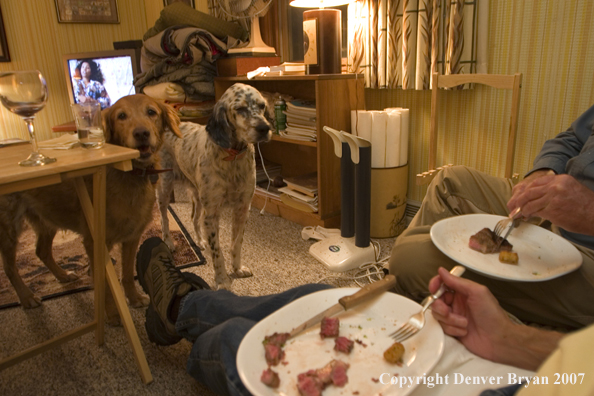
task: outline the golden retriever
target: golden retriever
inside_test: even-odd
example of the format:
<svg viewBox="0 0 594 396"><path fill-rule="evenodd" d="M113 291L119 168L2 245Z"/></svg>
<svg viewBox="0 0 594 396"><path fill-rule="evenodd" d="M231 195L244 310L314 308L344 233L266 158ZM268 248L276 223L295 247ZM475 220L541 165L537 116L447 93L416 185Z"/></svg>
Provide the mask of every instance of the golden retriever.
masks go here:
<svg viewBox="0 0 594 396"><path fill-rule="evenodd" d="M121 243L121 281L130 305L135 307L148 306L148 297L139 293L134 282L134 261L140 238L152 218L152 212L155 201L155 178L159 164L158 152L163 143L163 134L167 129L180 136L179 118L171 108L144 95L130 95L122 98L102 113L105 129L106 142L138 150L141 156L133 161L134 171L124 172L108 167L106 178L106 243L109 250L117 243ZM40 301L23 282L15 267L15 260L17 241L23 219L28 218L38 235L37 254L60 281L68 281L73 277L55 264L51 255L51 244L57 229L68 229L82 235L85 249L92 267L93 263L93 240L79 202L73 181L67 180L62 183L0 197L0 247L4 269L25 308L40 306ZM106 321L111 324L119 324L119 317L109 289L106 295ZM89 176L85 180L88 190L92 190L92 180Z"/></svg>

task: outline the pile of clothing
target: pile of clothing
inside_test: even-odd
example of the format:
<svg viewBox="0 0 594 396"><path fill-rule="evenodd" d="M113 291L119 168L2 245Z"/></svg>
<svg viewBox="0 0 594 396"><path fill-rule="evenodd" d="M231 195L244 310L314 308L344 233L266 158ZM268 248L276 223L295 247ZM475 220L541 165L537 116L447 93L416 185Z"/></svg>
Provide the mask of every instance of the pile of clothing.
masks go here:
<svg viewBox="0 0 594 396"><path fill-rule="evenodd" d="M177 2L164 8L154 27L145 34L141 51L141 73L135 77L135 85L138 91L160 100L176 105L179 115L183 117L199 117L208 116L204 112L211 111L214 104L214 79L217 74L215 61L230 49L242 44L247 38L247 32L238 24L218 19L198 11L183 3Z"/></svg>

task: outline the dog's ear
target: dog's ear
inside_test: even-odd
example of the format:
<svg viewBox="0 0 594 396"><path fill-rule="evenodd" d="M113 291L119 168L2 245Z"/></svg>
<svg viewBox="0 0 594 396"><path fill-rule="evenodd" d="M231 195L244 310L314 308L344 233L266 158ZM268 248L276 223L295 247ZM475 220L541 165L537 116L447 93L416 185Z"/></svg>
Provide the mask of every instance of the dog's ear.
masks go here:
<svg viewBox="0 0 594 396"><path fill-rule="evenodd" d="M158 101L158 103L162 111L163 123L164 126L169 128L169 130L182 139L182 135L179 128L180 121L179 117L175 111L172 106Z"/></svg>
<svg viewBox="0 0 594 396"><path fill-rule="evenodd" d="M234 134L235 129L229 122L227 116L227 107L220 99L215 105L213 112L206 125L206 130L212 140L218 145L224 148L230 148L232 144L231 140Z"/></svg>
<svg viewBox="0 0 594 396"><path fill-rule="evenodd" d="M265 113L264 115L267 121L273 126L275 125L275 112L274 101L266 99L265 98L266 106Z"/></svg>
<svg viewBox="0 0 594 396"><path fill-rule="evenodd" d="M111 111L112 107L109 107L109 108L102 110L101 114L102 116L102 121L104 132L105 141L108 143L112 143L112 135L113 125L111 117Z"/></svg>

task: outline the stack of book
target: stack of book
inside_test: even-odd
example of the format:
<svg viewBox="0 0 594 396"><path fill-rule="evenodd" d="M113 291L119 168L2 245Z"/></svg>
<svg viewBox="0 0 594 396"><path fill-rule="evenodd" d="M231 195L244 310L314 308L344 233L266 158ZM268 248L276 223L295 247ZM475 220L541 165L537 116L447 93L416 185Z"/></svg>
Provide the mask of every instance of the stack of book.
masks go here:
<svg viewBox="0 0 594 396"><path fill-rule="evenodd" d="M287 110L284 112L286 116L286 129L280 132L281 136L291 139L305 141L317 141L316 122L316 106L314 101L300 100L293 100L288 102L287 103Z"/></svg>
<svg viewBox="0 0 594 396"><path fill-rule="evenodd" d="M271 66L270 71L266 73L266 76L299 75L305 75L305 65L302 63L296 63L286 62L282 64L277 66Z"/></svg>
<svg viewBox="0 0 594 396"><path fill-rule="evenodd" d="M257 184L265 181L272 180L276 177L281 175L281 165L272 162L264 159L264 167L260 159L257 155L256 157L256 182Z"/></svg>
<svg viewBox="0 0 594 396"><path fill-rule="evenodd" d="M314 213L318 211L318 198L317 173L312 173L310 174L294 177L285 178L284 180L287 185L288 186L277 189L281 192L280 196L280 200L287 205L306 212Z"/></svg>

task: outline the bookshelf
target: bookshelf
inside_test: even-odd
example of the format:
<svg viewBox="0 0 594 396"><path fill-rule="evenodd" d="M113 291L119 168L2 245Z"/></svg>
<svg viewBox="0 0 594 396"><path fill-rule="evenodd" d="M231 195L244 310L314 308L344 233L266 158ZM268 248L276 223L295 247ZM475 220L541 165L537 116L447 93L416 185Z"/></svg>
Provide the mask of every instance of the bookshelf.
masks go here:
<svg viewBox="0 0 594 396"><path fill-rule="evenodd" d="M304 226L317 226L336 228L340 226L340 159L335 155L333 141L322 129L324 125L339 130L350 131L350 110L365 109L364 83L362 75L348 74L328 74L326 75L304 75L259 77L249 80L245 77L219 77L215 79L215 93L217 101L225 90L235 83L240 82L250 85L261 91L284 93L300 99L316 101L316 118L317 142L297 141L274 135L271 141L260 146L264 158L282 166L282 172L284 177L295 177L314 172L318 172L318 213L307 213L269 198L264 210ZM264 206L266 199L263 195L255 193L252 205L260 209Z"/></svg>

